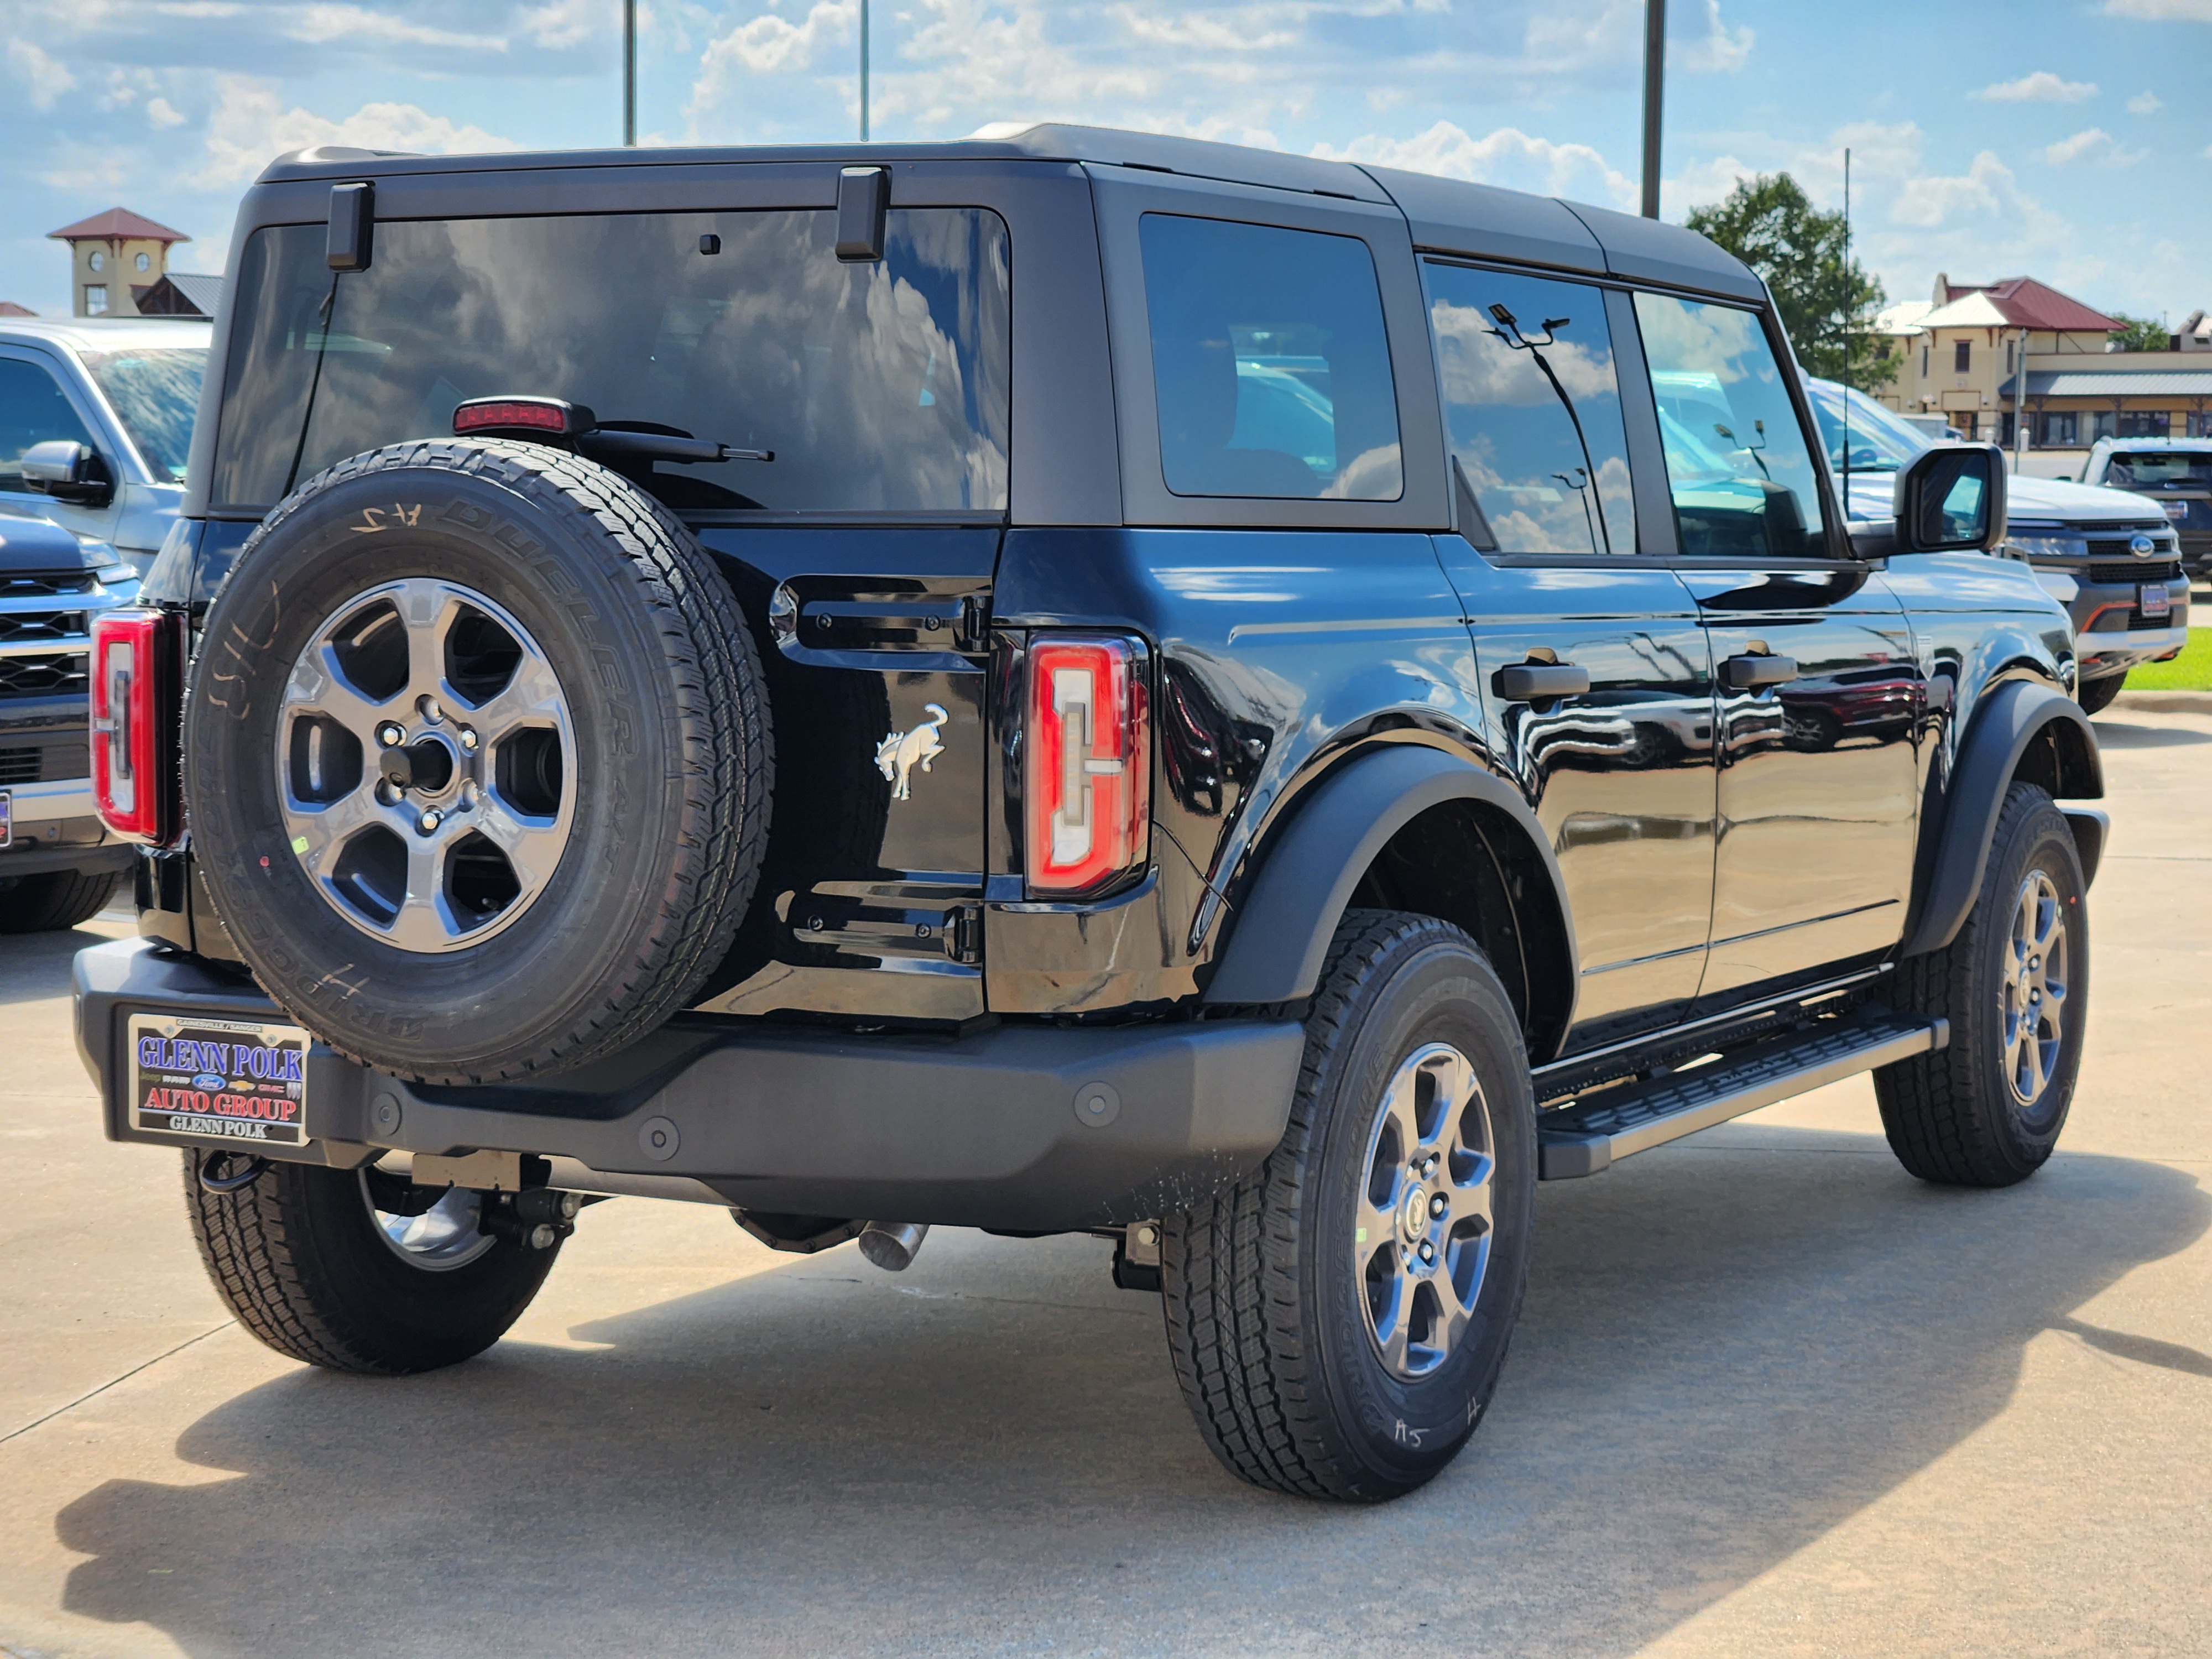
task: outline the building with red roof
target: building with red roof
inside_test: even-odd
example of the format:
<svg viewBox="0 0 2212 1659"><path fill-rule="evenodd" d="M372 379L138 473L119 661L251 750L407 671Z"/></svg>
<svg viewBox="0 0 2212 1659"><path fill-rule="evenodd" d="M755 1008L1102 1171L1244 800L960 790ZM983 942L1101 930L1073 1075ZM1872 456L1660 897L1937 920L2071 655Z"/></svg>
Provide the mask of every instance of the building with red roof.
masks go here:
<svg viewBox="0 0 2212 1659"><path fill-rule="evenodd" d="M65 241L71 250L73 314L79 317L138 315L134 290L150 289L167 274L170 247L191 237L118 206L48 234L50 239Z"/></svg>

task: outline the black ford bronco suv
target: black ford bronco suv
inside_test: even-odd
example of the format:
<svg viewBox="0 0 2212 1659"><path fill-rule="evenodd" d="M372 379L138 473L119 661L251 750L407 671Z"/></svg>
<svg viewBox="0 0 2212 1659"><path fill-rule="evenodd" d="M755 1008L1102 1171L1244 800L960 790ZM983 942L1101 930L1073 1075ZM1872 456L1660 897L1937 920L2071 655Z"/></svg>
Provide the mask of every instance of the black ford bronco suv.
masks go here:
<svg viewBox="0 0 2212 1659"><path fill-rule="evenodd" d="M1899 475L1895 521L1845 526L1794 361L1759 281L1695 234L1617 213L1407 173L1121 132L1048 126L946 145L424 158L312 151L274 163L245 200L179 524L135 607L99 624L96 759L112 826L141 840L140 937L78 957L78 1032L114 1139L184 1147L185 1196L210 1274L247 1329L304 1362L385 1373L451 1364L495 1342L531 1298L593 1196L637 1194L726 1206L760 1240L903 1267L931 1224L1109 1236L1118 1283L1163 1294L1172 1364L1204 1437L1237 1476L1297 1494L1376 1500L1417 1487L1455 1455L1492 1398L1526 1281L1535 1189L1844 1076L1870 1071L1898 1158L1923 1180L1996 1187L2032 1174L2061 1132L2079 1066L2089 968L2083 899L2104 839L2096 745L2074 701L2068 619L2023 567L1984 556L2005 534L2004 473L1993 447L1938 447Z"/></svg>

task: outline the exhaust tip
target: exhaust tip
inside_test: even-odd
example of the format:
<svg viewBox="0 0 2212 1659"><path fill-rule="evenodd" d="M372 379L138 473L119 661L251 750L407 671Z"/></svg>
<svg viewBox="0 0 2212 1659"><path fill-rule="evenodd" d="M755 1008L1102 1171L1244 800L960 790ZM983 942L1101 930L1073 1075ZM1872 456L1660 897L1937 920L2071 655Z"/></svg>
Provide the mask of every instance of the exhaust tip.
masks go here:
<svg viewBox="0 0 2212 1659"><path fill-rule="evenodd" d="M862 1230L858 1241L860 1251L873 1266L888 1272L905 1271L917 1255L929 1231L928 1224L871 1222Z"/></svg>

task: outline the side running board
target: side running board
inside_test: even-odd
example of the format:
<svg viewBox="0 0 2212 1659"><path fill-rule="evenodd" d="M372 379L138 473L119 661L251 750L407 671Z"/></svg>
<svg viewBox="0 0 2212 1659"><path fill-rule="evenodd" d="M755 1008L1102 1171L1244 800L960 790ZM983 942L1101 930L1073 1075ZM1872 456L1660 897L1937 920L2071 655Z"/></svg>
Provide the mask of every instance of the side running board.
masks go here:
<svg viewBox="0 0 2212 1659"><path fill-rule="evenodd" d="M1570 1179L1597 1174L1620 1159L1841 1079L1948 1045L1948 1022L1911 1019L1872 1008L1768 1040L1720 1059L1643 1082L1622 1084L1592 1091L1569 1106L1543 1112L1538 1118L1540 1180Z"/></svg>

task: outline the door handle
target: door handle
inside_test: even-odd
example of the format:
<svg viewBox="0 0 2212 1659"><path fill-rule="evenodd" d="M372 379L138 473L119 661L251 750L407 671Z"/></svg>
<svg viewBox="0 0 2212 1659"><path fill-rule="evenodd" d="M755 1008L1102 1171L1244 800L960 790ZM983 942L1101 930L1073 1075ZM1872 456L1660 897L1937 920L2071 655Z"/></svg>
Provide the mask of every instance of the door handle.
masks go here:
<svg viewBox="0 0 2212 1659"><path fill-rule="evenodd" d="M1798 678L1798 668L1793 657L1764 654L1741 654L1725 659L1722 665L1722 682L1729 690L1751 690L1789 683Z"/></svg>
<svg viewBox="0 0 2212 1659"><path fill-rule="evenodd" d="M1508 702L1534 702L1587 694L1591 687L1589 671L1573 664L1523 663L1503 667L1498 673L1496 684L1498 694Z"/></svg>

